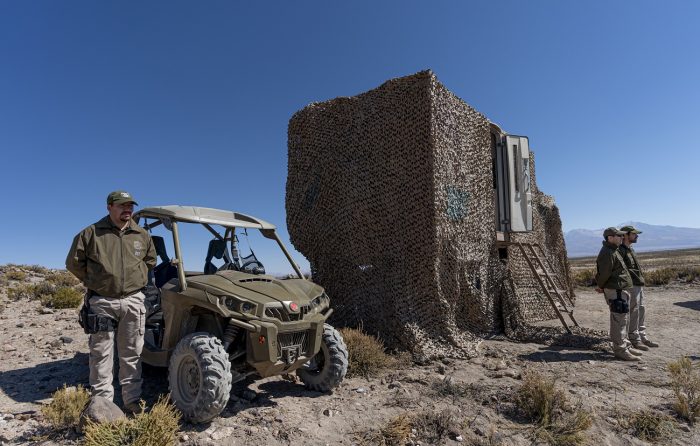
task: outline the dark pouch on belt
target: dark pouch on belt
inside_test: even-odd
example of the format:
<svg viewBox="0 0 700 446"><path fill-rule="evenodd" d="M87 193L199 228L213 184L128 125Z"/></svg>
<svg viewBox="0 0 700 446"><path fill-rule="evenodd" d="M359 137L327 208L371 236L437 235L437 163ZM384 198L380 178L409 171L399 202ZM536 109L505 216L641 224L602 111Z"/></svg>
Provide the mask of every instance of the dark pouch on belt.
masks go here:
<svg viewBox="0 0 700 446"><path fill-rule="evenodd" d="M610 308L611 312L620 314L624 314L629 313L629 303L622 299L622 290L617 290L617 295L616 299L612 300L610 303Z"/></svg>

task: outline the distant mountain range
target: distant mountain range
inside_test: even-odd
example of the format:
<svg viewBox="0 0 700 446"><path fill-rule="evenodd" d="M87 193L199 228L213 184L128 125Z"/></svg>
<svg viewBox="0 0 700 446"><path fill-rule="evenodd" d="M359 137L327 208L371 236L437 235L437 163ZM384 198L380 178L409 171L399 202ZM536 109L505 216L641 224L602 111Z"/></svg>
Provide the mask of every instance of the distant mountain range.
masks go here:
<svg viewBox="0 0 700 446"><path fill-rule="evenodd" d="M618 227L631 224L642 232L638 242L634 247L636 251L653 251L700 247L700 228L689 228L659 225L654 225L638 222L626 222L618 225ZM604 228L592 230L586 229L574 229L565 233L566 246L569 257L578 257L595 255L599 252L603 239L602 235Z"/></svg>

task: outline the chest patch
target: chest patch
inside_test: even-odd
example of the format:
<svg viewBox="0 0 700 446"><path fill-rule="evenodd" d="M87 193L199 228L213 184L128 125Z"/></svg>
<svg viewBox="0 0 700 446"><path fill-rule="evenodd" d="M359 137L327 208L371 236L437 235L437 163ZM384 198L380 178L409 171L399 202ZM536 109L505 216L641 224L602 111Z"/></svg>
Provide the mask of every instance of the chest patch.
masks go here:
<svg viewBox="0 0 700 446"><path fill-rule="evenodd" d="M142 248L143 247L141 242L137 240L133 242L134 249L137 250L141 250Z"/></svg>

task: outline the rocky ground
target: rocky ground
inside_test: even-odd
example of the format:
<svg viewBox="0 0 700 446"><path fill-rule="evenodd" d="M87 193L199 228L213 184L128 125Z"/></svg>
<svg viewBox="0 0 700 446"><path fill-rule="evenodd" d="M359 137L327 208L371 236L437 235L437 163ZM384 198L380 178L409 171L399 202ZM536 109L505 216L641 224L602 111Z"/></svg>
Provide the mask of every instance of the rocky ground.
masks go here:
<svg viewBox="0 0 700 446"><path fill-rule="evenodd" d="M182 445L376 444L371 435L393 418L405 413L447 417L454 426L440 444L532 445L533 426L527 423L513 410L513 394L526 370L535 370L556 378L571 400L593 414L593 425L586 433L590 444L627 445L646 444L620 425L633 414L643 409L653 409L670 415L673 396L666 364L686 354L696 365L700 359L700 285L696 283L646 289L649 332L662 346L645 353L641 362L631 364L615 360L607 349L585 349L533 343L518 343L499 338L482 341L479 357L469 360L443 360L424 365L410 365L370 379L348 378L332 395L307 391L299 382L277 378L236 384L228 406L222 415L209 424L198 426L184 424L178 437ZM8 302L5 293L0 293L0 345L0 444L78 444L81 437L71 432L60 435L49 431L40 414L40 408L55 390L64 386L87 385L87 337L77 325L75 310L46 310L36 301ZM578 290L577 319L582 326L600 330L607 330L608 312L601 296L590 290ZM167 393L167 376L160 369L145 369L145 397L152 402L162 393ZM700 429L678 421L673 436L667 443L681 445L700 444Z"/></svg>

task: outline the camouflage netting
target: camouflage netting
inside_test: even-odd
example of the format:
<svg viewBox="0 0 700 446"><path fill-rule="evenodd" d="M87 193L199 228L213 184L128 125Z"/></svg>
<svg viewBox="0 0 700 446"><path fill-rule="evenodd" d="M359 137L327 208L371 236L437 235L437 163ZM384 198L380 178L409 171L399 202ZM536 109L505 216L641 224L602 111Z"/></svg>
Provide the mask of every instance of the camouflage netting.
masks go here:
<svg viewBox="0 0 700 446"><path fill-rule="evenodd" d="M515 245L498 250L495 233L496 210L489 120L446 89L429 70L389 81L377 88L357 96L310 104L291 118L288 131L288 174L286 194L287 224L293 245L310 260L314 280L326 288L334 306L333 324L361 328L382 338L388 346L411 351L418 357L432 358L444 355L458 357L472 356L480 336L503 331L514 337L525 335L530 322L554 318L553 311ZM534 162L532 164L534 232L515 236L518 240L542 243L557 272L568 281L566 254L558 210L551 199L534 186Z"/></svg>

